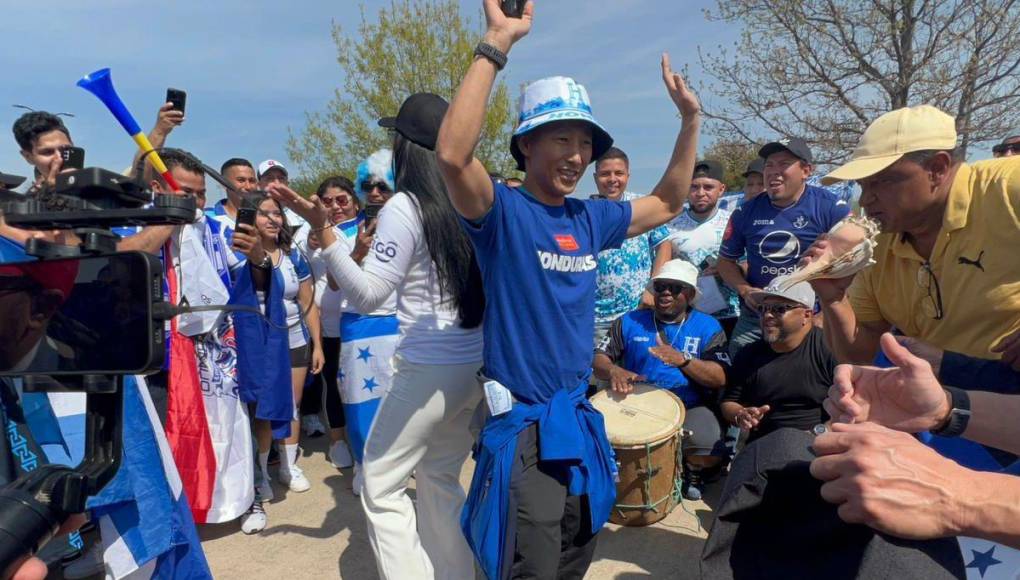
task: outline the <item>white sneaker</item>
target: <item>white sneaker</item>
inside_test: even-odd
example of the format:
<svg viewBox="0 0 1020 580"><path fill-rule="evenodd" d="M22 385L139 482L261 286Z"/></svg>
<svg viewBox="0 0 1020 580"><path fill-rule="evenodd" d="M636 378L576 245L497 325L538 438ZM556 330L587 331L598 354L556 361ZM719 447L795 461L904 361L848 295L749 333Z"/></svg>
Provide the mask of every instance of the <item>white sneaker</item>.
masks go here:
<svg viewBox="0 0 1020 580"><path fill-rule="evenodd" d="M298 493L306 492L310 489L311 485L300 468L295 465L288 470L280 470L279 477L283 484L288 486L291 491Z"/></svg>
<svg viewBox="0 0 1020 580"><path fill-rule="evenodd" d="M354 468L354 476L352 484L352 491L355 496L360 496L361 490L364 484L364 479L361 468L360 464L355 463Z"/></svg>
<svg viewBox="0 0 1020 580"><path fill-rule="evenodd" d="M103 560L103 551L102 542L98 540L78 558L72 561L63 568L63 578L70 580L78 580L92 577L103 572L105 568Z"/></svg>
<svg viewBox="0 0 1020 580"><path fill-rule="evenodd" d="M311 414L301 416L301 424L306 436L310 438L320 437L325 434L326 429L318 415L319 414Z"/></svg>
<svg viewBox="0 0 1020 580"><path fill-rule="evenodd" d="M261 482L256 487L256 492L259 499L264 502L271 502L274 498L274 492L271 485L270 479L264 475Z"/></svg>
<svg viewBox="0 0 1020 580"><path fill-rule="evenodd" d="M354 465L354 461L348 445L343 439L331 444L328 455L328 459L333 466L338 469L350 468Z"/></svg>
<svg viewBox="0 0 1020 580"><path fill-rule="evenodd" d="M244 534L249 535L258 533L265 529L267 525L267 515L265 511L261 500L256 500L249 509L241 518L241 529Z"/></svg>

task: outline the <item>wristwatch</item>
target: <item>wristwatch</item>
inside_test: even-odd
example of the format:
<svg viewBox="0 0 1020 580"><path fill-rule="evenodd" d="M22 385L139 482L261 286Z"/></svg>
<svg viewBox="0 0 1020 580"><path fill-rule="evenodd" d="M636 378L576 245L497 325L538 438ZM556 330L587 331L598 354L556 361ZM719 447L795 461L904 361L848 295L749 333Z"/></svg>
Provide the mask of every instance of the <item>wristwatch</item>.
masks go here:
<svg viewBox="0 0 1020 580"><path fill-rule="evenodd" d="M507 54L492 45L482 41L476 47L474 53L476 55L481 56L493 62L499 71L503 70L508 60Z"/></svg>
<svg viewBox="0 0 1020 580"><path fill-rule="evenodd" d="M680 351L683 358L683 362L676 367L680 369L684 368L690 364L694 357L690 353L685 351Z"/></svg>
<svg viewBox="0 0 1020 580"><path fill-rule="evenodd" d="M937 428L931 431L932 434L943 437L957 437L961 435L965 432L971 416L971 405L969 395L965 390L954 387L942 387L949 395L951 402L951 409L948 416L943 424Z"/></svg>
<svg viewBox="0 0 1020 580"><path fill-rule="evenodd" d="M256 264L252 264L253 267L258 268L263 270L267 270L271 269L272 265L272 259L268 252L266 253L261 263Z"/></svg>

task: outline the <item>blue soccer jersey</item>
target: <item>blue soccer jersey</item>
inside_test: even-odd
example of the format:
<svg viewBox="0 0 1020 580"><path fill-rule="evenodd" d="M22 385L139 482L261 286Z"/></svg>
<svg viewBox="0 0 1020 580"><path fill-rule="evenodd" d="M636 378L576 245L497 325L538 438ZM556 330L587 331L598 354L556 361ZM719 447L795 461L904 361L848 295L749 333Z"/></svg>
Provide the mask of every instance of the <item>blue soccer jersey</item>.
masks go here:
<svg viewBox="0 0 1020 580"><path fill-rule="evenodd" d="M720 256L737 261L746 254L748 263L747 280L753 287L764 288L776 277L791 273L795 268L801 256L820 234L825 233L850 213L850 205L827 190L807 185L805 192L795 204L784 208L775 207L767 194L760 195L738 207L732 214L721 245Z"/></svg>

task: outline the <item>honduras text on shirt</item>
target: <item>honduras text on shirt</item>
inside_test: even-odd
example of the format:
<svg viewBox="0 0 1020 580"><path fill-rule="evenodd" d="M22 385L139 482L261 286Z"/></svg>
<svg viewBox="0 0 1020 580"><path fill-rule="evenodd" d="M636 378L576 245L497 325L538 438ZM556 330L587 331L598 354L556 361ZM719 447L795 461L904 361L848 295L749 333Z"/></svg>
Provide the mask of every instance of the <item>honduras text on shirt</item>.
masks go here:
<svg viewBox="0 0 1020 580"><path fill-rule="evenodd" d="M487 303L484 324L484 360L486 375L507 387L518 400L528 403L545 402L559 389L571 389L590 374L598 252L621 245L630 222L630 203L601 200L581 200L566 198L562 206L546 206L523 190L495 184L494 204L489 213L477 223L464 222L474 245L486 290Z"/></svg>

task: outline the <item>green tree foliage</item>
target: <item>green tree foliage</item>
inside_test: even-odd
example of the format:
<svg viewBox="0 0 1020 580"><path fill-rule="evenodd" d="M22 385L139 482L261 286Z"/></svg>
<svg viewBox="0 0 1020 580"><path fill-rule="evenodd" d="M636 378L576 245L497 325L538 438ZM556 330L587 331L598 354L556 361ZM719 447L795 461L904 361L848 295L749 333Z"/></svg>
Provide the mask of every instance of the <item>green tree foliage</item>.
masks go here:
<svg viewBox="0 0 1020 580"><path fill-rule="evenodd" d="M473 57L474 47L481 38L482 26L478 19L462 17L457 0L391 0L389 7L380 9L374 21L370 20L363 4L361 22L356 31L347 29L334 22L331 35L337 48L337 62L344 74L346 84L337 88L324 111L306 112L306 127L299 133L291 132L287 147L288 155L297 164L301 177L295 181L302 192L307 193L324 177L339 174L354 178L358 163L379 148L390 146L391 136L376 124L379 118L396 114L403 99L416 92L432 92L451 100ZM511 175L514 167L508 148L514 120L509 92L505 83L499 79L490 101L488 114L476 155L492 171Z"/></svg>
<svg viewBox="0 0 1020 580"><path fill-rule="evenodd" d="M717 139L705 151L701 158L716 161L722 164L724 169L724 181L728 191L739 191L743 190L746 180L742 175L750 162L758 158L758 146L739 139Z"/></svg>

